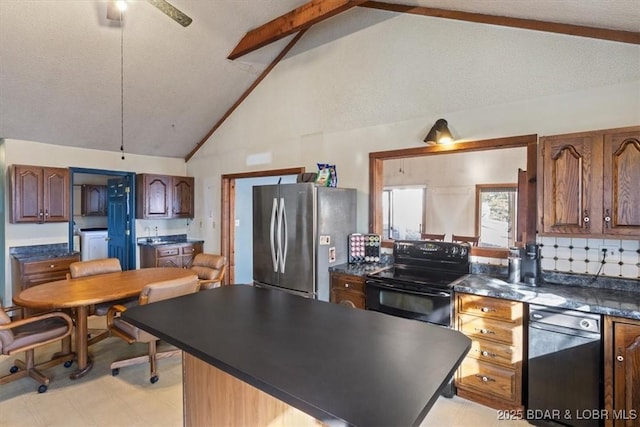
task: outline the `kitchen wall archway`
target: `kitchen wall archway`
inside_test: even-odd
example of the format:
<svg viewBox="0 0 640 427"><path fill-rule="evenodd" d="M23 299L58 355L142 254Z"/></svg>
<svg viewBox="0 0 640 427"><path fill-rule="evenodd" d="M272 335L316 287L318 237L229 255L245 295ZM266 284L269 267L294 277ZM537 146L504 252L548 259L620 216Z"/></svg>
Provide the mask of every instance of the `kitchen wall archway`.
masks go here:
<svg viewBox="0 0 640 427"><path fill-rule="evenodd" d="M235 245L235 223L236 215L235 211L236 201L236 180L250 178L274 177L276 176L295 175L306 172L304 167L289 168L259 171L222 175L221 180L221 242L220 246L222 255L226 257L228 262L224 280L225 284L235 283L235 266L236 262L235 257L236 250Z"/></svg>
<svg viewBox="0 0 640 427"><path fill-rule="evenodd" d="M428 146L369 153L370 198L369 203L369 230L373 233L382 234L383 229L382 198L384 186L384 160L402 159L467 152L471 152L507 148L526 147L526 171L522 175L522 179L518 189L518 193L521 200L521 217L519 221L519 241L534 241L536 237L537 203L536 194L537 159L537 134L526 135L475 141L461 141L453 144ZM507 258L508 248L491 248L473 247L471 254L490 257ZM393 247L393 240L384 240L382 246Z"/></svg>
<svg viewBox="0 0 640 427"><path fill-rule="evenodd" d="M119 257L123 270L136 269L135 212L135 172L130 172L70 167L70 210L72 214L72 219L69 223L69 244L72 249L74 245L74 238L81 229L106 229L108 242L107 257ZM106 201L109 206L104 213L88 212L82 207L82 186L108 186L110 181L115 181L120 187L112 190L118 192L118 196L108 191Z"/></svg>

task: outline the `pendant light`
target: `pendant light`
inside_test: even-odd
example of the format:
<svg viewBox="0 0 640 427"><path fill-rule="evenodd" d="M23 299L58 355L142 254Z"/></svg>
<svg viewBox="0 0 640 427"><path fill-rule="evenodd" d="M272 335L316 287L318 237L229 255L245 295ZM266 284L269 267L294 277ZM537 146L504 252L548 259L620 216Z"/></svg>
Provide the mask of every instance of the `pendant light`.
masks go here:
<svg viewBox="0 0 640 427"><path fill-rule="evenodd" d="M120 68L120 84L121 88L120 93L120 105L121 133L121 145L120 149L121 153L121 159L124 160L125 159L124 150L124 52L123 45L124 21L124 17L122 12L126 9L126 3L123 1L118 1L118 8L120 12L120 51L121 55Z"/></svg>

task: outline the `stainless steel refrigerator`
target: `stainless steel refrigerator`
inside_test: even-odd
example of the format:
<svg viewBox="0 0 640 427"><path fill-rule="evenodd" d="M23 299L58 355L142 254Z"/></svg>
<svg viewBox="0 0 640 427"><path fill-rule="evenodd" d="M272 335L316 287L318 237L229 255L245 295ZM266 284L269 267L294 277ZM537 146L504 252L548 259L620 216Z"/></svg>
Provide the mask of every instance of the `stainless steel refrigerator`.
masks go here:
<svg viewBox="0 0 640 427"><path fill-rule="evenodd" d="M329 266L347 263L347 239L349 234L356 231L356 189L318 187L311 183L298 183L261 186L253 186L253 280L255 285L287 291L296 294L329 302Z"/></svg>

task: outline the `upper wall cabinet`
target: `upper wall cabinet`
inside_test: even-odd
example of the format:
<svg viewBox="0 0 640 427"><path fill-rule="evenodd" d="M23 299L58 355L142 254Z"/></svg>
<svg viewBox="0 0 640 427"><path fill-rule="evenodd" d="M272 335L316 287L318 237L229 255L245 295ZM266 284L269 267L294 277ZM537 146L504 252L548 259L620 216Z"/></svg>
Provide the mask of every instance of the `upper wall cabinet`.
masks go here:
<svg viewBox="0 0 640 427"><path fill-rule="evenodd" d="M107 186L101 185L82 185L81 202L81 214L84 216L107 216Z"/></svg>
<svg viewBox="0 0 640 427"><path fill-rule="evenodd" d="M148 174L137 174L136 179L136 218L142 219L194 218L194 177L184 177Z"/></svg>
<svg viewBox="0 0 640 427"><path fill-rule="evenodd" d="M13 165L11 169L11 200L12 204L11 215L11 223L17 223L68 222L70 215L70 175L68 169L37 166L19 165Z"/></svg>
<svg viewBox="0 0 640 427"><path fill-rule="evenodd" d="M547 234L632 237L640 236L640 194L637 190L637 184L640 180L640 126L634 127L543 137L540 141L541 151L541 200L540 233Z"/></svg>

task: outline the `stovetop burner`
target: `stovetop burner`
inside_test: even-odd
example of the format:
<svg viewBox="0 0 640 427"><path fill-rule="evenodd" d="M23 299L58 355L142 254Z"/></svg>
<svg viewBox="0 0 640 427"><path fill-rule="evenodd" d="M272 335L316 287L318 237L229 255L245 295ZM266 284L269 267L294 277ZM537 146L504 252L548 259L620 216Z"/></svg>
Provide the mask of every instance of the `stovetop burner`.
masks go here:
<svg viewBox="0 0 640 427"><path fill-rule="evenodd" d="M421 271L414 269L409 270L395 266L388 269L367 276L373 278L385 281L420 285L447 289L452 287L452 283L466 274L444 272L435 270L427 270Z"/></svg>
<svg viewBox="0 0 640 427"><path fill-rule="evenodd" d="M445 289L451 288L456 280L469 273L470 266L469 253L470 245L436 241L409 241L405 240L394 242L394 264L392 268L368 275L369 278L382 281L390 286L408 289L418 289L422 287Z"/></svg>

